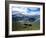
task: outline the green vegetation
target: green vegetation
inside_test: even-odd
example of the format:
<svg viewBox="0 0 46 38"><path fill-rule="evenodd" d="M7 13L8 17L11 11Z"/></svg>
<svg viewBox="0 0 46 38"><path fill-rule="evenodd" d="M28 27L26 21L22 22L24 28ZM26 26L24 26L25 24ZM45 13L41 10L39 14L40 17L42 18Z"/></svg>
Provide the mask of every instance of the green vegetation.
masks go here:
<svg viewBox="0 0 46 38"><path fill-rule="evenodd" d="M31 26L27 25L29 24L26 25L22 24L19 22L12 22L12 31L22 31L26 30L24 31L29 30L39 30L40 29L40 25L39 20L38 21L30 25L33 25Z"/></svg>

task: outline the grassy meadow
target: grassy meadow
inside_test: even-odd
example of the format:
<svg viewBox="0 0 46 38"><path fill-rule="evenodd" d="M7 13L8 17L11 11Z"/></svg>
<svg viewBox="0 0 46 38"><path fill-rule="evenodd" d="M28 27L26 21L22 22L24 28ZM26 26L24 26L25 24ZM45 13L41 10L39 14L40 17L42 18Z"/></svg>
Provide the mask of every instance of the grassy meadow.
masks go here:
<svg viewBox="0 0 46 38"><path fill-rule="evenodd" d="M40 24L39 19L38 21L32 24L31 25L33 26L29 26L29 24L25 25L18 22L12 22L12 31L21 31L32 30L39 30L40 28Z"/></svg>

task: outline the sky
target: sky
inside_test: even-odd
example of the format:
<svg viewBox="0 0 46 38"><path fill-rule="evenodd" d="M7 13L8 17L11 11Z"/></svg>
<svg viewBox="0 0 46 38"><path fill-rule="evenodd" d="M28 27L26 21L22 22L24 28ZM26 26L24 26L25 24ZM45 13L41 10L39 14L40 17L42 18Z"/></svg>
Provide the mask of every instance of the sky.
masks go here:
<svg viewBox="0 0 46 38"><path fill-rule="evenodd" d="M31 15L40 15L40 8L36 7L18 7L20 6L14 7L14 5L12 9L13 13L11 14L22 13L20 14Z"/></svg>

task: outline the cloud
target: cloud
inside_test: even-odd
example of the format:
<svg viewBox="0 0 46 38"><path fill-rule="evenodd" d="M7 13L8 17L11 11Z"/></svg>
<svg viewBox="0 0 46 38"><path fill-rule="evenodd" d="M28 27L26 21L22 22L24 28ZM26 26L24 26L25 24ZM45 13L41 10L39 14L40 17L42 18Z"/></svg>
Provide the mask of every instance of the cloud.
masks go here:
<svg viewBox="0 0 46 38"><path fill-rule="evenodd" d="M13 14L20 13L27 15L40 15L40 8L32 7L16 7L12 8L12 11L14 11Z"/></svg>

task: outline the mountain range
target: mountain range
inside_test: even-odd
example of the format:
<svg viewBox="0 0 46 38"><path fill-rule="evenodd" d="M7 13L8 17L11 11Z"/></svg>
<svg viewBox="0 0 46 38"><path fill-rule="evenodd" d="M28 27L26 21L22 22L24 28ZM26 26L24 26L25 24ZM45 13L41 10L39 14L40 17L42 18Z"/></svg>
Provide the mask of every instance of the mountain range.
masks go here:
<svg viewBox="0 0 46 38"><path fill-rule="evenodd" d="M40 15L26 15L19 13L15 13L17 14L12 15L12 21L28 21L33 22L39 18L40 18Z"/></svg>

